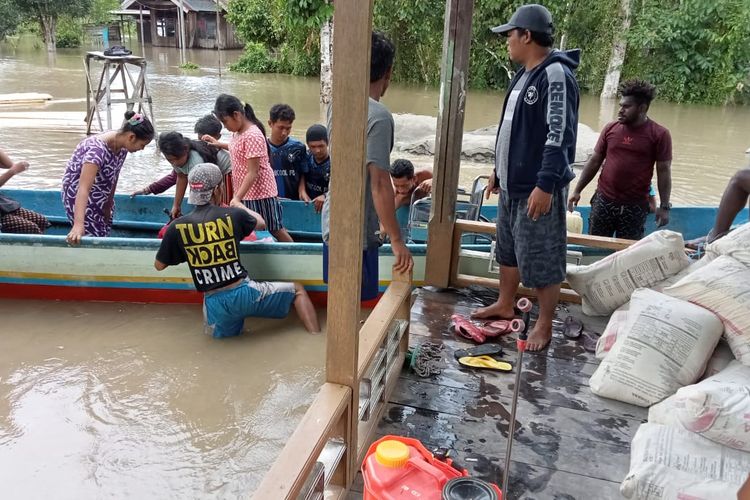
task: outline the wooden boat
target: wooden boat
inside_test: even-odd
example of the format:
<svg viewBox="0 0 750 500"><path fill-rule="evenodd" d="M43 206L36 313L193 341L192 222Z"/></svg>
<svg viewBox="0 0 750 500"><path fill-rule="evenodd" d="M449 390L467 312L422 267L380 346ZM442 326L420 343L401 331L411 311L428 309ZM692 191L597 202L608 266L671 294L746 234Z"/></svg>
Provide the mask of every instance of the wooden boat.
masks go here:
<svg viewBox="0 0 750 500"><path fill-rule="evenodd" d="M154 270L153 263L160 241L156 236L158 231L168 220L164 210L172 206L172 198L164 196L142 196L134 198L124 195L116 195L116 216L111 238L85 237L80 247L70 247L65 240L69 226L61 204L59 191L49 190L3 190L24 206L47 215L54 226L44 235L20 235L0 233L0 297L52 300L82 300L175 303L200 303L201 295L194 289L187 266L171 267L161 273ZM240 247L242 262L254 279L296 281L302 283L318 303L325 301L327 287L322 278L322 243L320 237L320 217L311 206L300 202L284 201L284 221L296 241L292 243L243 242ZM675 207L669 229L682 232L686 238L697 237L706 233L713 223L716 207ZM461 265L474 271L486 270L486 276L492 276L489 266L489 244L463 244L464 253ZM415 259L414 285L423 285L426 257L426 243L416 243L408 245ZM380 250L380 287L383 292L390 282L393 257L389 244ZM484 206L482 215L491 221L496 215L496 206ZM585 227L589 207L581 207ZM747 220L747 208L739 217ZM655 230L651 221L648 231Z"/></svg>

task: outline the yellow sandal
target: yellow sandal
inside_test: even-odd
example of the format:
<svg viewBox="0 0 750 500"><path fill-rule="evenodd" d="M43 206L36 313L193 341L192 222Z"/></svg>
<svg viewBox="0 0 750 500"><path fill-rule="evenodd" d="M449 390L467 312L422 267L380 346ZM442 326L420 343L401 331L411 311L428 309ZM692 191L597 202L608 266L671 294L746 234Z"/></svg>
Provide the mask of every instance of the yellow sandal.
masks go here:
<svg viewBox="0 0 750 500"><path fill-rule="evenodd" d="M467 356L459 358L458 361L462 366L479 369L485 369L506 372L512 372L512 366L510 363L503 361L499 361L489 356L483 355L485 356Z"/></svg>

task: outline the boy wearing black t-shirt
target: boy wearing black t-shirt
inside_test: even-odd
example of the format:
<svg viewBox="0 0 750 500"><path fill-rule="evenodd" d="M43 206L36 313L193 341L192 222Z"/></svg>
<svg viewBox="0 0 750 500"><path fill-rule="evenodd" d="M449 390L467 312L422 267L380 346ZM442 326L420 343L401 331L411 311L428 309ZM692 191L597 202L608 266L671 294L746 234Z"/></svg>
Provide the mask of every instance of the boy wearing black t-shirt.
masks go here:
<svg viewBox="0 0 750 500"><path fill-rule="evenodd" d="M256 228L262 229L266 226L260 215L250 210L231 207L222 208L216 205L220 200L222 175L218 166L205 162L192 168L188 176L190 191L188 202L197 206L192 212L173 221L167 229L155 259L155 268L160 271L169 266L187 262L197 290L204 293L204 308L206 331L216 338L235 336L241 333L245 317L285 318L293 304L305 327L310 332L316 333L320 331L315 310L304 288L298 283L254 281L248 278L247 272L240 262L239 242Z"/></svg>

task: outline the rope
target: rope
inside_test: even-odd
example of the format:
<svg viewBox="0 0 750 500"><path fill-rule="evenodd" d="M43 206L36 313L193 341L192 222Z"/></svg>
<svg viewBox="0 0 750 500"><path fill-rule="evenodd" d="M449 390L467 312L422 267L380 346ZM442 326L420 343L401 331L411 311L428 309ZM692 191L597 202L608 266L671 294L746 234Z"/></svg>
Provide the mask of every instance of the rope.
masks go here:
<svg viewBox="0 0 750 500"><path fill-rule="evenodd" d="M419 377L426 378L431 376L440 374L442 370L440 366L442 361L442 351L445 349L443 344L431 342L427 341L415 347L412 354L412 359L411 366L413 370Z"/></svg>

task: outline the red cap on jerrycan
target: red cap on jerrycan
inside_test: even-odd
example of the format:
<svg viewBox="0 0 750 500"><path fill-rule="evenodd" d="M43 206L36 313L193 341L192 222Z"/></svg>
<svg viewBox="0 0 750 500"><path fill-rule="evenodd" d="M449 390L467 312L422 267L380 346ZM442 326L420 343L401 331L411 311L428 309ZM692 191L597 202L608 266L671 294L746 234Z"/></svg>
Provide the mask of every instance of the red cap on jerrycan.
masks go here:
<svg viewBox="0 0 750 500"><path fill-rule="evenodd" d="M425 500L441 500L443 487L450 479L465 476L466 472L460 472L447 463L437 460L418 440L396 436L387 436L375 442L369 449L362 465L364 484L364 500L402 500L406 498Z"/></svg>

